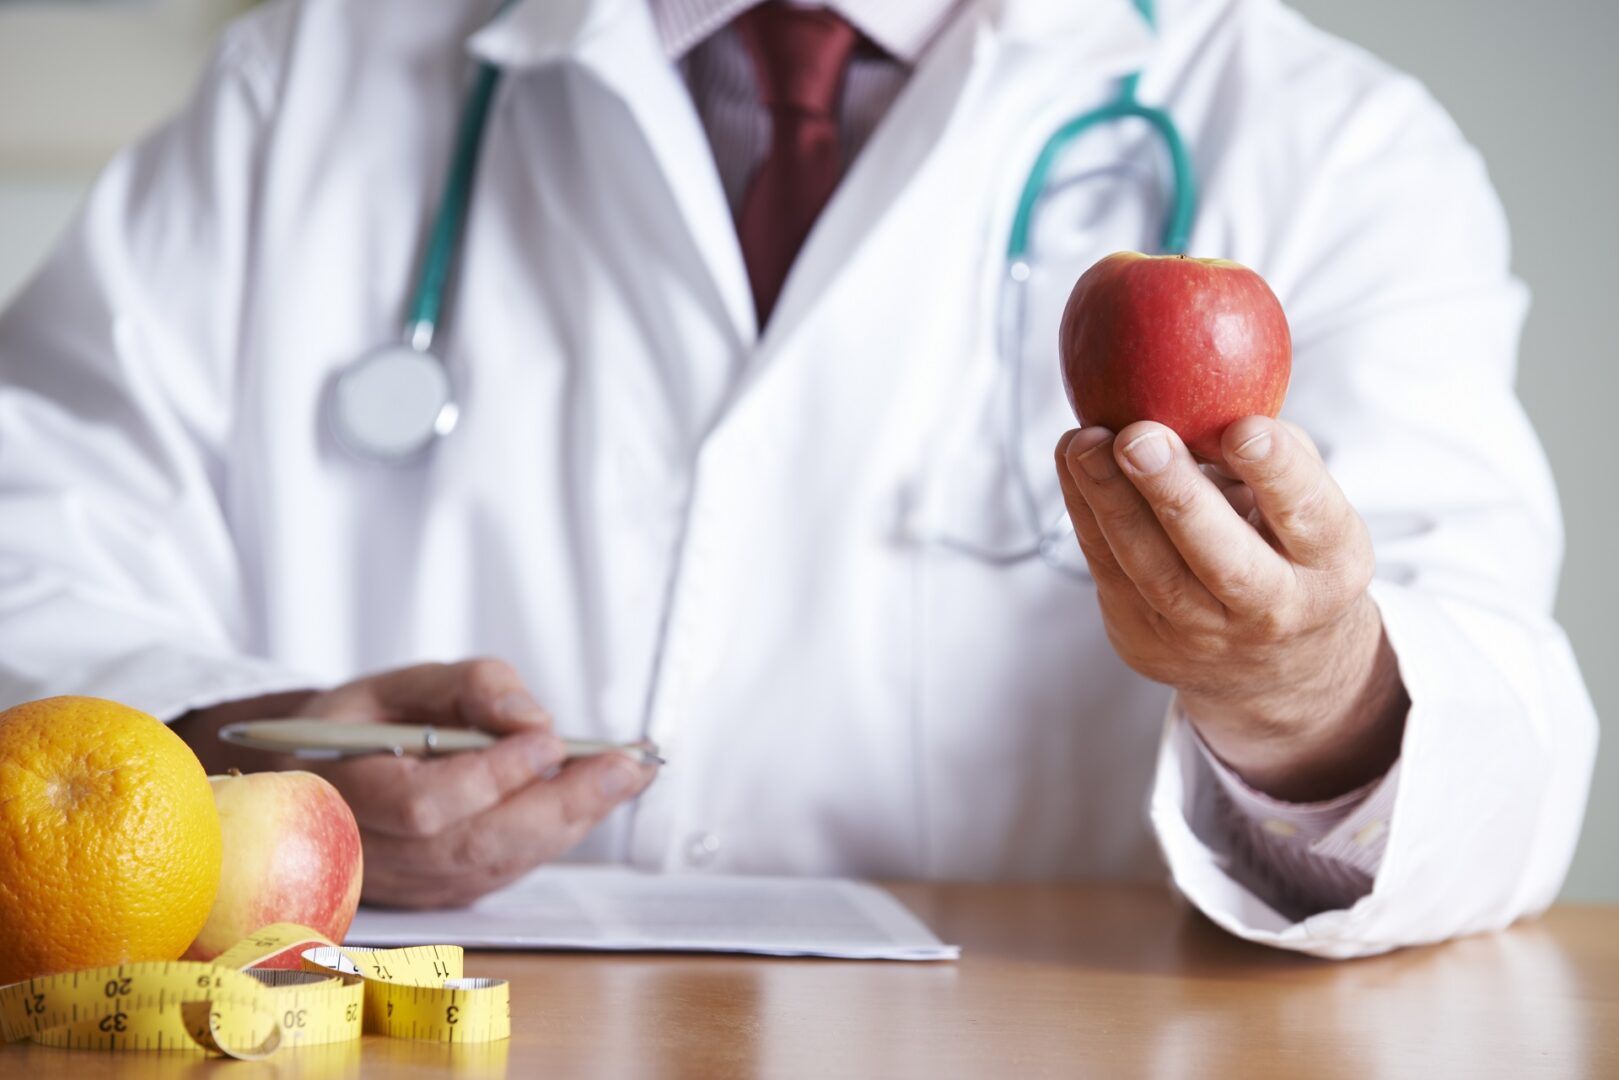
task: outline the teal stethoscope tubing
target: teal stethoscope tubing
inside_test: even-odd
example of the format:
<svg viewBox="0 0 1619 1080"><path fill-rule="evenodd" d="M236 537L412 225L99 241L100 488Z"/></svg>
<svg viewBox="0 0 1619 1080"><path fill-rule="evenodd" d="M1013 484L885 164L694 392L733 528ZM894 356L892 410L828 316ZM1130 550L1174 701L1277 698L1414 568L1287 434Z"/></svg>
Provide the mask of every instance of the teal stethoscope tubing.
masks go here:
<svg viewBox="0 0 1619 1080"><path fill-rule="evenodd" d="M1056 130L1043 145L1021 189L1005 255L1008 266L1026 265L1032 221L1050 172L1062 152L1081 135L1100 124L1135 118L1148 122L1166 145L1172 170L1172 201L1161 239L1161 250L1167 254L1184 254L1197 206L1196 186L1189 153L1175 123L1165 110L1140 103L1137 97L1139 72L1122 79L1119 93L1112 102L1071 119ZM1148 26L1155 26L1153 0L1133 0Z"/></svg>
<svg viewBox="0 0 1619 1080"><path fill-rule="evenodd" d="M1142 104L1137 97L1139 72L1124 78L1114 100L1063 123L1043 144L1020 191L1005 253L1001 339L996 345L1004 367L1007 395L1002 447L1005 468L1013 483L1031 542L1004 548L992 547L946 534L933 538L937 546L993 565L1012 565L1037 557L1056 570L1083 580L1090 575L1063 560L1061 549L1074 543L1064 518L1051 527L1042 518L1040 504L1023 450L1023 347L1027 302L1027 284L1031 275L1030 238L1034 216L1048 183L1050 173L1063 152L1081 135L1103 124L1130 119L1145 120L1165 145L1171 169L1171 199L1159 247L1164 254L1185 254L1197 207L1196 184L1190 154L1174 121L1165 110ZM1155 26L1154 0L1133 0L1148 26ZM1004 317L1009 306L1012 313L1009 323Z"/></svg>
<svg viewBox="0 0 1619 1080"><path fill-rule="evenodd" d="M431 345L442 309L451 268L458 250L469 208L475 171L490 104L500 77L499 67L481 62L462 111L450 168L433 223L428 246L413 297L407 322L407 338L418 351L424 351Z"/></svg>
<svg viewBox="0 0 1619 1080"><path fill-rule="evenodd" d="M392 466L412 462L457 425L460 411L455 380L450 369L433 347L454 265L462 243L488 113L501 76L498 66L485 62L478 65L458 121L452 155L409 306L404 329L404 344L387 344L349 361L332 379L328 399L328 418L337 444L358 458ZM497 11L505 11L514 0L502 0Z"/></svg>

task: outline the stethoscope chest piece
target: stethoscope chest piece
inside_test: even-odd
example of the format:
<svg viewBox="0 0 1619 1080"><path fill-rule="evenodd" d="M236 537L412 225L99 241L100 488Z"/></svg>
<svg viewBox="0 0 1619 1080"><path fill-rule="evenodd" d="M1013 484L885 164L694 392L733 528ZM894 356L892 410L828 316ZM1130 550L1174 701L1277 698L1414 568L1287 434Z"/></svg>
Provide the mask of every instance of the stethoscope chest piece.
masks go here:
<svg viewBox="0 0 1619 1080"><path fill-rule="evenodd" d="M423 452L437 438L451 433L460 415L451 379L444 362L430 352L402 343L383 346L354 360L337 375L332 386L330 404L331 426L336 440L348 451L364 459L386 462L404 462Z"/></svg>

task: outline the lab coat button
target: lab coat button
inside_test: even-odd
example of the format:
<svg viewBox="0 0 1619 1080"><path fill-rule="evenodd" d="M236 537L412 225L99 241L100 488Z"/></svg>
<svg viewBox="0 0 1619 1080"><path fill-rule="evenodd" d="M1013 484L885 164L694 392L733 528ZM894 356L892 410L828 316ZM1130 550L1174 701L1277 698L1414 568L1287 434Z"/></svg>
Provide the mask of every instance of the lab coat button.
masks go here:
<svg viewBox="0 0 1619 1080"><path fill-rule="evenodd" d="M720 838L713 833L704 831L692 834L687 843L686 858L689 864L697 866L706 865L712 861L720 849Z"/></svg>

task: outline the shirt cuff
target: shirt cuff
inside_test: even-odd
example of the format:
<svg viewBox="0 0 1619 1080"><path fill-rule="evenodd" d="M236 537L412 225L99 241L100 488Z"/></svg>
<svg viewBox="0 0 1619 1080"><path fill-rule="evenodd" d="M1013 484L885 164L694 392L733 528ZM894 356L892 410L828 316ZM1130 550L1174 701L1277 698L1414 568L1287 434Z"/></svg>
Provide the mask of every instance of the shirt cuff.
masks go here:
<svg viewBox="0 0 1619 1080"><path fill-rule="evenodd" d="M1189 719L1182 714L1200 756L1217 783L1220 826L1232 840L1232 853L1252 878L1283 907L1317 911L1346 908L1369 892L1382 861L1397 790L1400 765L1398 761L1385 775L1331 800L1309 803L1284 802L1251 787L1212 752Z"/></svg>

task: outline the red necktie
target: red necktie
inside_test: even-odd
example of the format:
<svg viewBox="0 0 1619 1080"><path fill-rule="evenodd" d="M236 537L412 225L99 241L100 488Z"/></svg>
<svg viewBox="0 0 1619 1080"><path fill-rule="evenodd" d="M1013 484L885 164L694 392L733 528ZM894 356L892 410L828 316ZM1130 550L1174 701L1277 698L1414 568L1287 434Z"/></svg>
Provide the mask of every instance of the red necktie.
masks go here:
<svg viewBox="0 0 1619 1080"><path fill-rule="evenodd" d="M855 28L827 9L795 7L780 0L768 0L737 17L734 25L752 60L763 104L770 111L772 130L770 149L750 180L738 212L738 234L751 282L760 327L766 322L799 249L837 185L843 168L835 109L851 53L859 39Z"/></svg>

